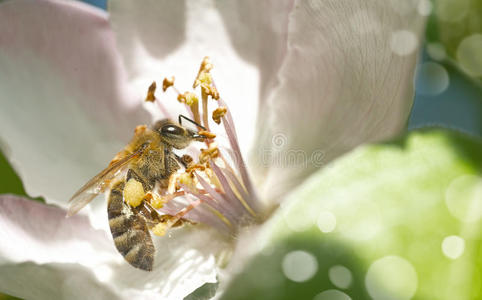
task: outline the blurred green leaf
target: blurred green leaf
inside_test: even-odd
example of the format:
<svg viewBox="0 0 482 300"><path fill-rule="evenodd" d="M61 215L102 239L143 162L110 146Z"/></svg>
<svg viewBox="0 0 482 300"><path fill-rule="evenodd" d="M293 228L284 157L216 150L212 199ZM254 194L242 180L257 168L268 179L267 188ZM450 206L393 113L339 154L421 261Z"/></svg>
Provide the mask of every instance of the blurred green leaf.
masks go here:
<svg viewBox="0 0 482 300"><path fill-rule="evenodd" d="M215 296L218 286L218 282L214 283L206 283L184 298L183 300L207 300L212 298Z"/></svg>
<svg viewBox="0 0 482 300"><path fill-rule="evenodd" d="M0 152L0 194L9 193L20 195L26 195L21 181L15 172L6 159L1 151Z"/></svg>
<svg viewBox="0 0 482 300"><path fill-rule="evenodd" d="M21 181L11 166L6 159L2 152L0 150L0 194L15 194L24 196L28 197L26 194ZM0 300L12 300L21 299L15 297L0 293ZM36 199L33 199L39 201L44 201L40 198Z"/></svg>
<svg viewBox="0 0 482 300"><path fill-rule="evenodd" d="M26 193L23 187L21 180L16 173L5 157L1 150L0 153L0 194L14 194L18 195L23 196L29 199L45 203L44 199L40 197L34 198L29 197Z"/></svg>
<svg viewBox="0 0 482 300"><path fill-rule="evenodd" d="M21 300L21 298L18 298L11 296L3 294L0 294L0 300Z"/></svg>
<svg viewBox="0 0 482 300"><path fill-rule="evenodd" d="M445 60L450 62L457 66L481 86L482 78L482 1L478 0L434 0L434 6L433 13L428 24L427 39L429 43L428 50L432 57L438 60Z"/></svg>
<svg viewBox="0 0 482 300"><path fill-rule="evenodd" d="M413 132L397 142L364 146L339 159L314 175L291 195L257 237L257 253L228 287L222 299L305 299L326 300L357 299L431 299L448 300L481 299L482 244L481 239L482 197L482 141L455 132L431 129Z"/></svg>

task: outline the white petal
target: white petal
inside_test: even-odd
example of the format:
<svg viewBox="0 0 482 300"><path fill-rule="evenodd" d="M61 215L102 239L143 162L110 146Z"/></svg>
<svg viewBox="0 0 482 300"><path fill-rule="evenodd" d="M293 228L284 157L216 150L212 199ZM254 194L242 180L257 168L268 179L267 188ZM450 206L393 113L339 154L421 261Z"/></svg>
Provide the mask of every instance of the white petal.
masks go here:
<svg viewBox="0 0 482 300"><path fill-rule="evenodd" d="M176 76L176 86L182 91L190 89L203 57L210 56L214 65L213 76L221 96L229 105L236 123L242 151L246 153L253 141L259 98L266 93L267 87L273 85L271 74L279 68L279 62L284 52L282 51L283 37L279 33L285 30L289 8L289 1L276 1L260 4L256 1L223 2L207 0L169 1L147 0L135 1L117 0L110 1L108 6L114 30L118 38L119 46L139 98L144 97L148 86L154 80L160 81L164 77ZM175 99L176 95L172 91L163 96L159 95L162 103L168 106L175 116L182 111L176 109L179 105ZM274 18L267 19L267 13Z"/></svg>
<svg viewBox="0 0 482 300"><path fill-rule="evenodd" d="M16 196L1 195L0 200L0 240L4 241L0 244L0 272L9 276L0 276L0 290L16 296L28 299L81 299L104 296L108 299L116 299L116 294L98 280L108 278L97 278L95 271L100 270L105 266L111 265L118 260L115 251L104 232L92 229L87 218L78 216L67 219L63 210L45 205Z"/></svg>
<svg viewBox="0 0 482 300"><path fill-rule="evenodd" d="M280 200L279 196L298 184L309 174L336 157L363 142L381 140L393 137L404 128L413 101L413 76L420 38L424 26L423 19L417 12L417 0L399 1L365 0L361 1L345 0L332 0L318 1L298 1L289 19L288 52L279 73L280 83L262 109L264 117L259 119L262 128L269 128L269 132L260 131L253 167L257 168L258 181L264 181L265 198Z"/></svg>
<svg viewBox="0 0 482 300"><path fill-rule="evenodd" d="M0 273L8 272L9 276L0 276L0 291L28 299L92 299L96 298L109 299L181 299L206 282L216 282L216 265L213 254L227 246L213 231L197 226L173 230L170 235L162 238L155 238L156 250L155 264L152 272L141 271L130 266L115 249L111 236L100 230L95 230L90 226L87 217L77 216L66 219L64 210L24 199L20 197L4 195L0 197L0 240L4 241L0 246Z"/></svg>
<svg viewBox="0 0 482 300"><path fill-rule="evenodd" d="M47 1L25 1L19 0L0 3L0 146L21 177L27 192L33 196L44 196L48 202L65 206L67 201L76 189L103 168L130 137L136 124L143 120L148 121L146 113L141 113L139 104L131 100L126 89L126 77L115 49L115 42L104 13L79 2Z"/></svg>

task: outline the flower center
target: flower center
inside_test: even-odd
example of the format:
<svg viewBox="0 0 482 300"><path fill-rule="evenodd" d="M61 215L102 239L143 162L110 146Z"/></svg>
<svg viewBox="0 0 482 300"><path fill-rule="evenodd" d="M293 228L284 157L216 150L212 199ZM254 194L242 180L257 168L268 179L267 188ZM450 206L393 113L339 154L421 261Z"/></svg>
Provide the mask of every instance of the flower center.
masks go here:
<svg viewBox="0 0 482 300"><path fill-rule="evenodd" d="M151 199L151 206L164 213L168 221L159 224L153 228L153 233L163 236L169 228L185 220L197 223L204 223L217 228L222 232L232 235L236 233L240 228L261 221L262 206L258 200L241 153L232 116L226 104L219 94L210 72L213 67L208 57L204 57L193 85L193 91L180 92L174 85L175 78L164 78L162 86L163 93L170 89L176 92L178 101L185 107L189 116L193 119L197 126L198 134L205 137L205 148L197 149L193 151L197 156L197 161L189 155L183 155L182 159L185 164L186 168L171 175L168 188L164 193ZM166 109L155 97L156 85L154 81L148 89L146 101L151 102L156 102L161 112L166 113ZM218 145L214 132L219 132L227 138L229 146ZM217 107L210 110L208 105L210 101L217 103ZM195 90L199 87L201 96L201 105Z"/></svg>

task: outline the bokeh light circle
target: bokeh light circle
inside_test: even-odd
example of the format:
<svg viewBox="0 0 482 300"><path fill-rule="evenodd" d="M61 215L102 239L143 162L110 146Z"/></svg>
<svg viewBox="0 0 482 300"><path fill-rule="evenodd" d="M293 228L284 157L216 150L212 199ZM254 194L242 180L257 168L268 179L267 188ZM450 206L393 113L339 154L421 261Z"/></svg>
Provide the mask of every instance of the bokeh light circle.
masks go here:
<svg viewBox="0 0 482 300"><path fill-rule="evenodd" d="M441 246L443 254L447 257L451 259L456 259L460 257L464 252L465 248L465 240L459 236L453 235L445 238L444 239Z"/></svg>
<svg viewBox="0 0 482 300"><path fill-rule="evenodd" d="M330 281L337 287L342 289L346 289L347 288L351 285L353 278L351 271L349 269L345 267L340 265L337 265L330 268L328 273Z"/></svg>
<svg viewBox="0 0 482 300"><path fill-rule="evenodd" d="M351 300L351 298L345 293L338 290L332 289L331 290L327 290L320 293L313 298L313 300Z"/></svg>
<svg viewBox="0 0 482 300"><path fill-rule="evenodd" d="M428 16L432 12L433 6L430 0L420 0L418 4L417 10L420 15L424 16Z"/></svg>
<svg viewBox="0 0 482 300"><path fill-rule="evenodd" d="M468 73L473 76L482 76L482 34L478 33L479 34L473 34L463 39L457 48L456 57L462 69Z"/></svg>
<svg viewBox="0 0 482 300"><path fill-rule="evenodd" d="M482 218L482 177L474 175L464 175L454 179L450 184L445 193L445 203L450 213L459 220L463 222L476 222Z"/></svg>
<svg viewBox="0 0 482 300"><path fill-rule="evenodd" d="M390 46L392 51L396 54L400 56L404 56L412 54L416 50L418 43L416 35L412 32L407 30L400 30L393 32L390 41Z"/></svg>
<svg viewBox="0 0 482 300"><path fill-rule="evenodd" d="M365 284L369 294L375 300L407 300L412 298L417 290L418 278L415 269L410 262L405 259L398 256L385 256L371 264L366 275Z"/></svg>
<svg viewBox="0 0 482 300"><path fill-rule="evenodd" d="M289 279L296 282L303 282L308 280L312 278L316 273L318 269L318 264L317 260L315 256L305 251L300 250L296 250L288 253L284 257L282 263L282 269L285 276Z"/></svg>
<svg viewBox="0 0 482 300"><path fill-rule="evenodd" d="M426 48L427 52L432 59L440 61L445 60L447 56L445 48L443 44L436 42L432 42L434 43L428 43L426 46Z"/></svg>
<svg viewBox="0 0 482 300"><path fill-rule="evenodd" d="M327 233L331 232L335 229L336 225L336 218L334 214L328 211L321 211L319 215L317 221L317 225L320 231Z"/></svg>
<svg viewBox="0 0 482 300"><path fill-rule="evenodd" d="M444 21L449 22L455 22L462 21L466 17L469 12L470 4L470 0L438 0L435 9L435 13L436 17Z"/></svg>
<svg viewBox="0 0 482 300"><path fill-rule="evenodd" d="M426 62L419 66L418 72L417 76L418 76L417 92L424 95L437 95L445 91L448 87L450 82L449 75L446 69L441 65L437 63L433 62Z"/></svg>

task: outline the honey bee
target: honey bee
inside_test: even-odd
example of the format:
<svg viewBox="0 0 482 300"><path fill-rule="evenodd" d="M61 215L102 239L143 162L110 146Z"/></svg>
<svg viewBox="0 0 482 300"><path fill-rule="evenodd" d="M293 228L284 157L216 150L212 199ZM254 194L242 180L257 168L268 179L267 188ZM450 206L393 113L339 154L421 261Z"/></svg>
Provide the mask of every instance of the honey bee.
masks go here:
<svg viewBox="0 0 482 300"><path fill-rule="evenodd" d="M166 118L157 122L149 128L144 125L137 126L134 137L126 147L116 155L107 168L91 179L73 195L69 202L71 203L67 215L71 216L75 214L98 195L110 190L108 197L108 215L109 225L116 248L128 263L137 268L148 271L152 270L155 250L149 230L159 223L168 221L169 215L161 215L151 205L147 198L134 207L125 201L125 187L132 179L141 184L146 196L156 188L167 189L170 176L181 168L180 164L186 166L184 160L173 152L173 149L184 149L193 141L204 141L209 137L181 125L181 118L188 120L199 127L205 129L193 121L181 115L178 124Z"/></svg>

